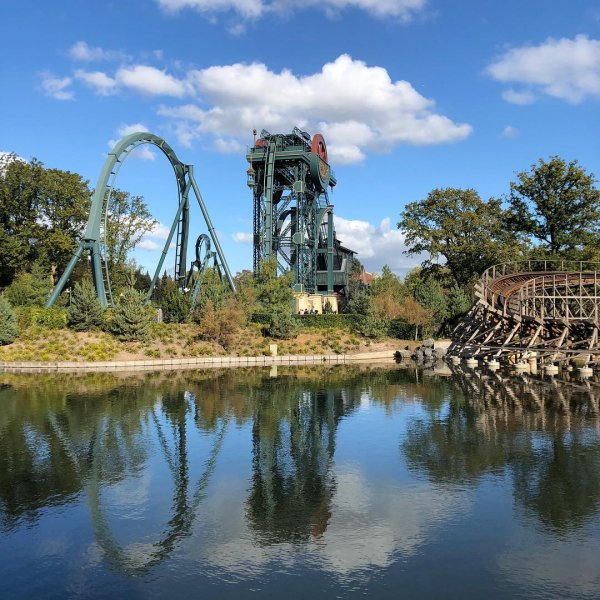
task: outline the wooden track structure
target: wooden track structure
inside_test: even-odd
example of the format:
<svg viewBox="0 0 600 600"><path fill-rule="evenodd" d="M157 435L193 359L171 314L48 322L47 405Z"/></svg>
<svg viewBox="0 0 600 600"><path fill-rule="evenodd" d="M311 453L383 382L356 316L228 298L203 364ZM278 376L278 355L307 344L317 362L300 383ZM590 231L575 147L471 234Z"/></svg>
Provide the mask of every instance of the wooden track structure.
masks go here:
<svg viewBox="0 0 600 600"><path fill-rule="evenodd" d="M486 270L476 286L476 303L453 331L449 355L470 358L494 359L513 362L535 358L545 362L569 361L574 358L587 364L600 362L599 330L600 326L600 264L576 261L523 261L496 265Z"/></svg>

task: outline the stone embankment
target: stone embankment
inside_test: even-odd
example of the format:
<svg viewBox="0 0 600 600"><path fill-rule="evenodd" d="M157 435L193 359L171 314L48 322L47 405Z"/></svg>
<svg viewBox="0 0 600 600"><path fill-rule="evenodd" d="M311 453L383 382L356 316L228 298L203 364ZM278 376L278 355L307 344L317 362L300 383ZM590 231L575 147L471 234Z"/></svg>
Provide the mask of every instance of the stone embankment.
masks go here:
<svg viewBox="0 0 600 600"><path fill-rule="evenodd" d="M0 372L88 372L173 370L236 367L296 366L323 364L351 364L360 363L365 364L386 362L393 363L395 354L394 350L385 350L372 352L352 354L304 355L265 356L251 357L209 357L181 358L128 361L76 362L63 361L59 362L0 362Z"/></svg>
<svg viewBox="0 0 600 600"><path fill-rule="evenodd" d="M395 355L397 359L411 359L419 363L426 362L426 363L433 362L444 357L447 353L448 348L450 344L450 340L440 340L428 339L423 341L420 345L413 350L406 349L397 351Z"/></svg>

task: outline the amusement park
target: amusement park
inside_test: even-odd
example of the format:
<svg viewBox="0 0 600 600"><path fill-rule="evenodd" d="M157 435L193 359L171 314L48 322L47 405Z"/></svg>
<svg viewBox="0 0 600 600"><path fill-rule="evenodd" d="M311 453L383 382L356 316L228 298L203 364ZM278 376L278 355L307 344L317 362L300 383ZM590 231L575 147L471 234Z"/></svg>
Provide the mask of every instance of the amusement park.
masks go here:
<svg viewBox="0 0 600 600"><path fill-rule="evenodd" d="M439 0L137 0L97 3L88 11L75 0L25 1L0 6L5 46L0 104L0 599L347 599L593 599L599 597L600 503L600 128L600 13L590 0L443 3Z"/></svg>

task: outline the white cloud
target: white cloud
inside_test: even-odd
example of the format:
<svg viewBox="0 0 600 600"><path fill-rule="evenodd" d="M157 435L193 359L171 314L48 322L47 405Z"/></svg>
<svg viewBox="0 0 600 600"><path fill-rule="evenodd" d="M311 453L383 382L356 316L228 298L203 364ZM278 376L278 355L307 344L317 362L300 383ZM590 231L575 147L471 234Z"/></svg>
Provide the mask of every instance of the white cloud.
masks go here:
<svg viewBox="0 0 600 600"><path fill-rule="evenodd" d="M536 98L535 94L529 90L517 91L513 89L507 89L502 94L502 98L508 102L513 104L520 105L527 105L531 104L535 102Z"/></svg>
<svg viewBox="0 0 600 600"><path fill-rule="evenodd" d="M218 13L233 12L245 19L256 19L269 13L289 14L303 9L314 8L322 10L329 16L333 16L346 9L356 9L361 10L374 17L383 18L392 17L404 22L408 21L425 8L427 4L426 0L306 0L301 3L290 0L157 0L158 4L168 12L177 12L186 8L193 9L209 17L213 16Z"/></svg>
<svg viewBox="0 0 600 600"><path fill-rule="evenodd" d="M153 240L147 238L143 238L138 244L136 248L148 251L159 251L164 247Z"/></svg>
<svg viewBox="0 0 600 600"><path fill-rule="evenodd" d="M116 80L110 77L103 72L99 71L90 72L79 69L74 72L75 78L80 80L93 89L98 95L107 96L114 94L117 90L117 84Z"/></svg>
<svg viewBox="0 0 600 600"><path fill-rule="evenodd" d="M157 239L165 241L167 240L170 230L171 229L161 222L157 222L152 230L149 235Z"/></svg>
<svg viewBox="0 0 600 600"><path fill-rule="evenodd" d="M369 65L343 54L334 61L325 64L320 72L300 77L285 69L277 74L261 63L216 66L188 72L188 83L206 105L188 104L177 107L159 107L159 114L173 118L179 123L179 131L188 143L195 137L209 134L221 139L246 139L254 128L265 128L274 132L291 130L295 125L311 131L322 131L328 140L331 163L347 164L362 161L367 152L385 152L400 144L424 145L453 142L466 138L473 131L469 124L458 124L434 111L434 102L421 95L406 81L392 81L386 69Z"/></svg>
<svg viewBox="0 0 600 600"><path fill-rule="evenodd" d="M72 81L70 77L59 78L55 77L49 72L44 72L42 75L41 90L48 96L58 100L70 100L74 99L74 94L70 88Z"/></svg>
<svg viewBox="0 0 600 600"><path fill-rule="evenodd" d="M147 132L150 130L142 123L136 123L132 124L122 124L117 130L118 139L112 139L108 141L108 145L111 150L122 138L133 133L142 132ZM156 157L150 146L146 144L143 144L138 146L130 152L130 157L136 158L142 160L154 161Z"/></svg>
<svg viewBox="0 0 600 600"><path fill-rule="evenodd" d="M505 83L515 83L527 86L524 91L509 91L505 99L525 98L532 102L532 97L520 95L533 89L549 96L575 103L579 103L588 98L600 98L600 40L591 39L585 35L578 35L574 39L564 38L558 39L550 38L540 45L515 48L508 51L487 68L487 73L496 80Z"/></svg>
<svg viewBox="0 0 600 600"><path fill-rule="evenodd" d="M117 51L107 50L100 47L91 47L84 41L77 41L69 50L69 56L73 59L79 61L86 62L110 60L118 60L127 57L122 53Z"/></svg>
<svg viewBox="0 0 600 600"><path fill-rule="evenodd" d="M510 125L507 125L502 131L500 135L501 138L508 139L514 139L518 137L520 133L518 129Z"/></svg>
<svg viewBox="0 0 600 600"><path fill-rule="evenodd" d="M389 217L384 218L379 225L375 226L368 221L360 220L351 220L335 215L334 222L337 236L345 246L357 252L358 258L368 271L379 271L386 263L393 271L404 273L422 263L425 257L420 255L414 256L408 256L404 254L406 248L404 235L397 229L391 227L391 221Z"/></svg>
<svg viewBox="0 0 600 600"><path fill-rule="evenodd" d="M122 86L130 88L145 95L162 95L171 96L179 98L186 94L186 83L163 71L154 67L145 65L135 65L130 67L123 67L118 70L116 74L116 79Z"/></svg>
<svg viewBox="0 0 600 600"><path fill-rule="evenodd" d="M232 237L235 242L245 244L252 244L253 242L253 235L252 233L242 232L237 232L233 234L232 233Z"/></svg>

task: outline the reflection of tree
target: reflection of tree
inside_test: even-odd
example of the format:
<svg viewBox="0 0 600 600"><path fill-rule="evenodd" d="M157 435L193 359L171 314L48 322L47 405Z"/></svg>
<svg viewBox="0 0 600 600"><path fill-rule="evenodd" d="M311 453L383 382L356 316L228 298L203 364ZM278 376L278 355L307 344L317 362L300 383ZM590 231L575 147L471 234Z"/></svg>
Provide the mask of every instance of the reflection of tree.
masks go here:
<svg viewBox="0 0 600 600"><path fill-rule="evenodd" d="M597 512L600 506L600 447L595 436L585 433L592 418L598 426L598 402L592 391L556 382L550 383L528 377L504 379L496 375L468 374L457 368L451 381L460 393L450 401L443 418L437 417L418 421L410 426L402 447L410 468L425 472L434 482L455 483L473 483L484 474L509 468L513 478L515 501L527 511L533 514L546 526L561 530L574 526Z"/></svg>
<svg viewBox="0 0 600 600"><path fill-rule="evenodd" d="M333 390L307 390L305 385L299 386L292 380L283 379L257 389L253 429L253 482L248 504L248 519L258 533L261 544L303 540L325 532L330 516L330 503L335 484L331 469L335 447L335 431L340 418L354 407L360 396Z"/></svg>

